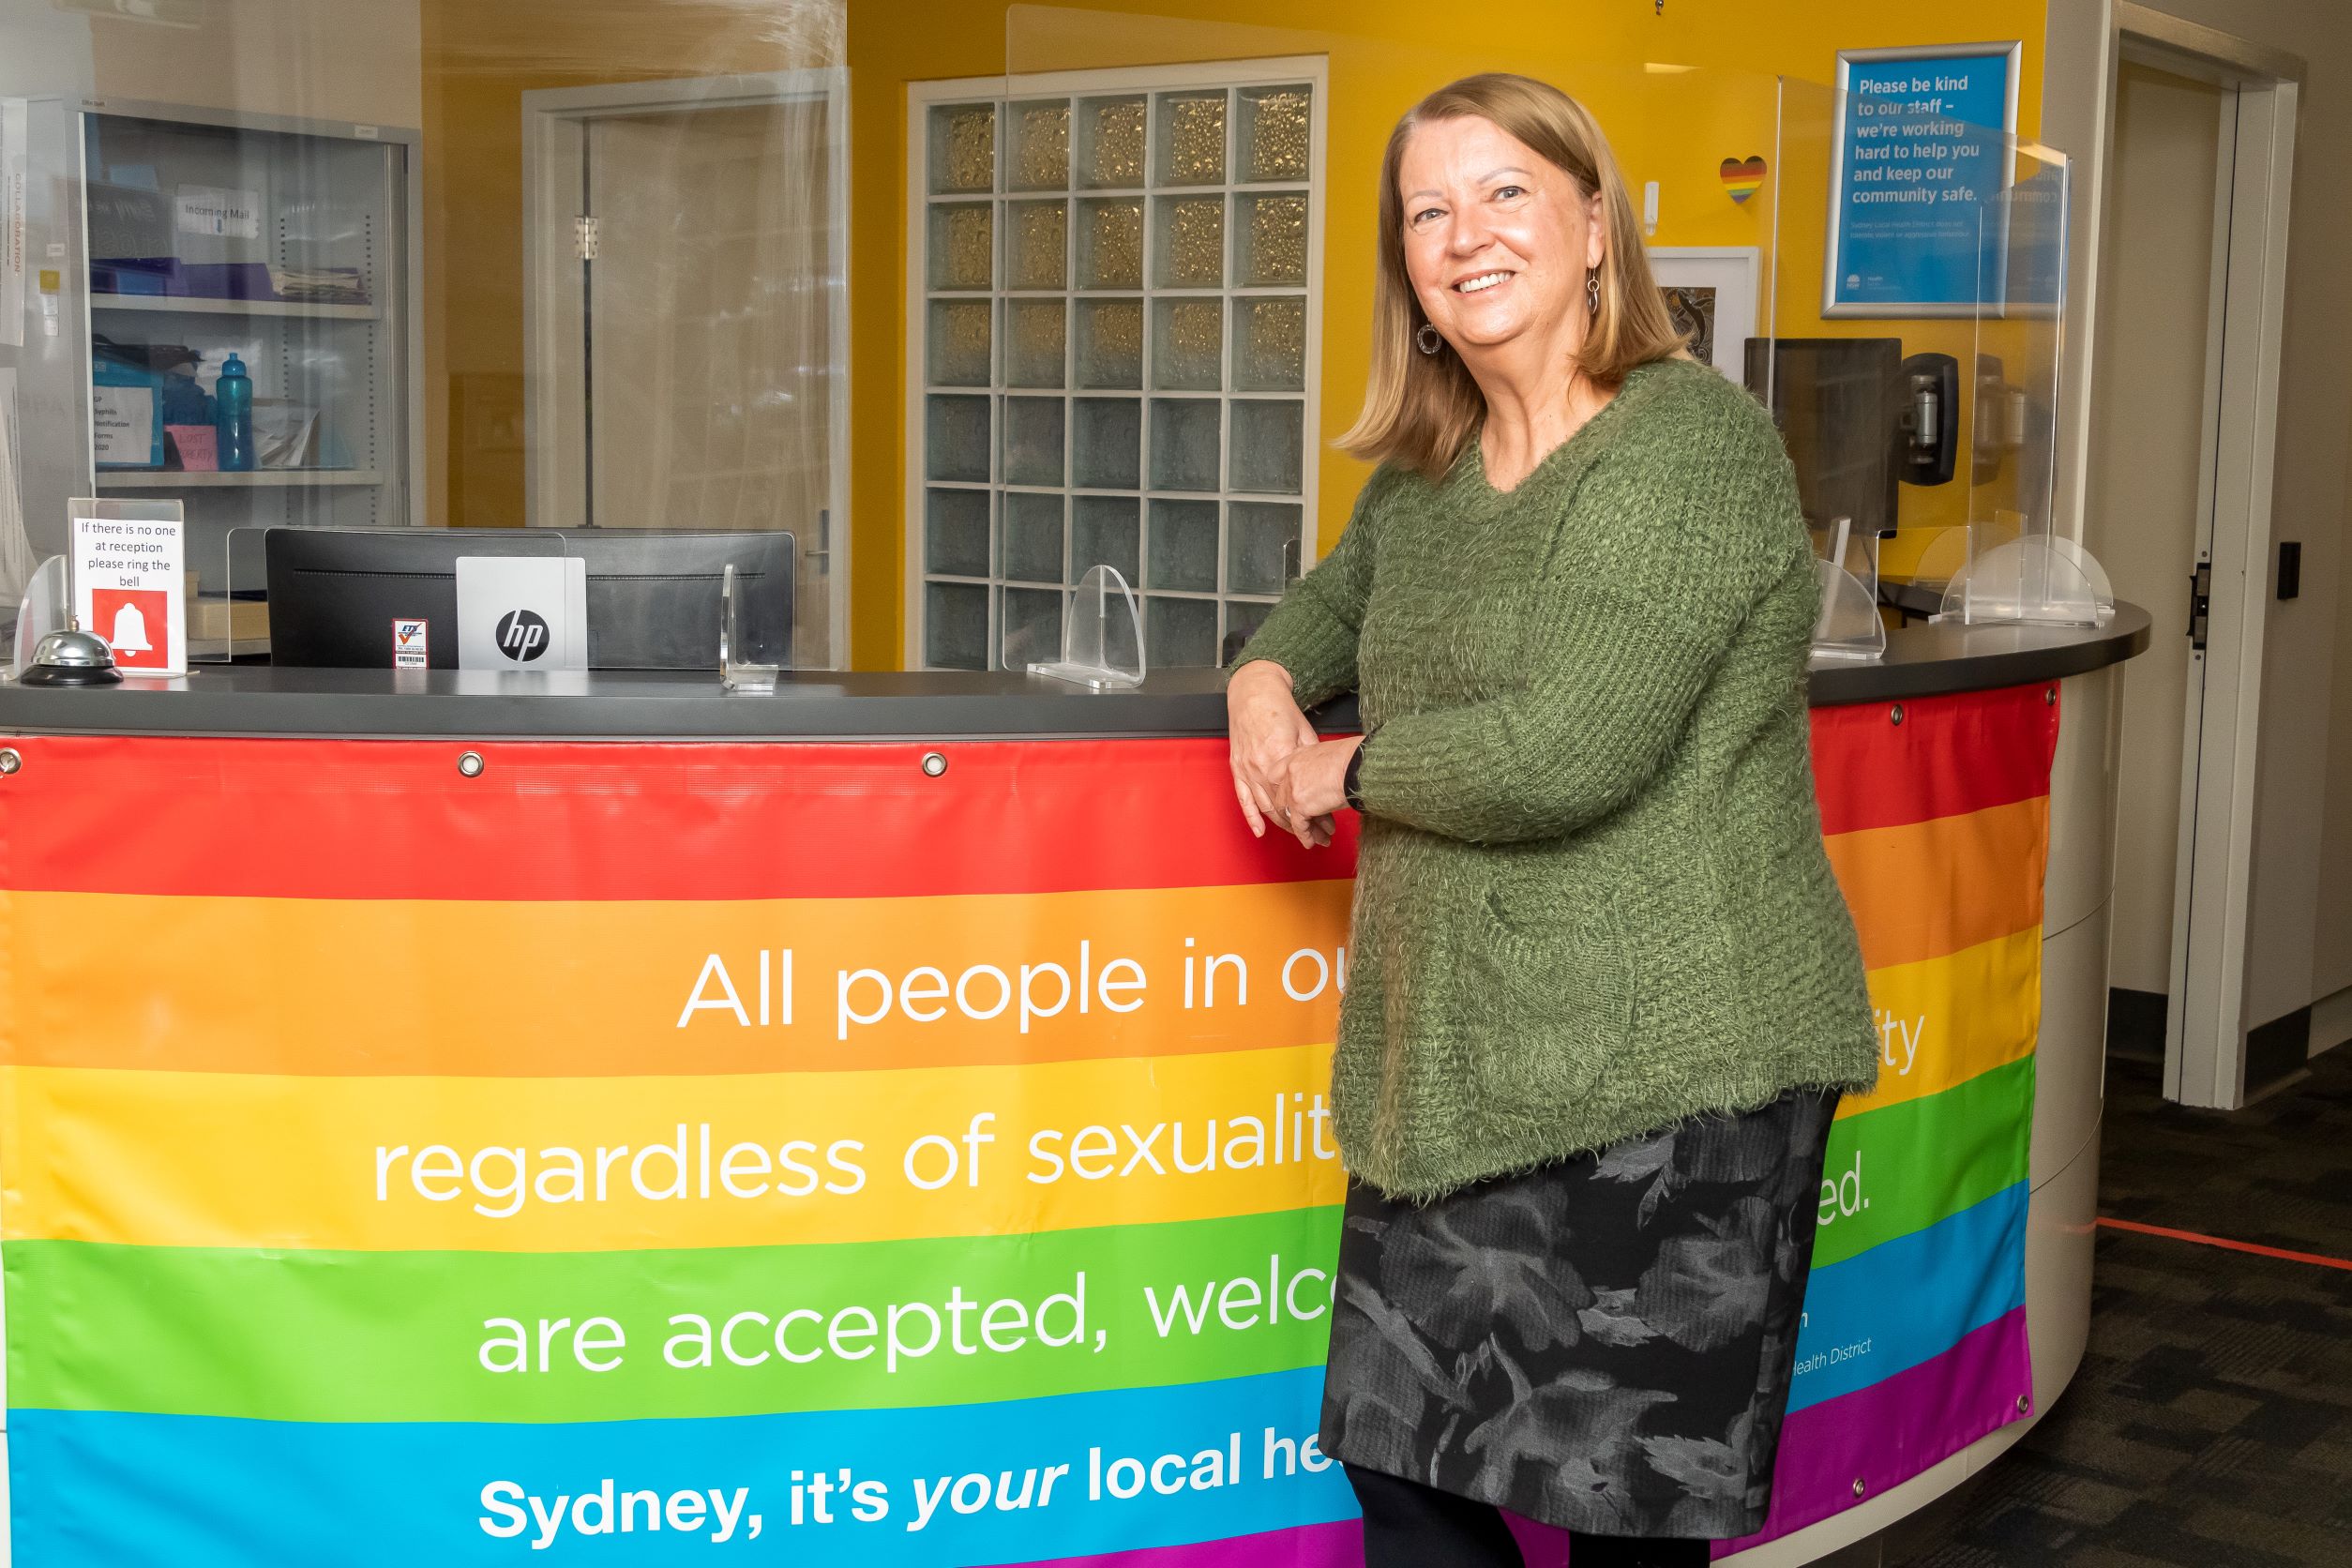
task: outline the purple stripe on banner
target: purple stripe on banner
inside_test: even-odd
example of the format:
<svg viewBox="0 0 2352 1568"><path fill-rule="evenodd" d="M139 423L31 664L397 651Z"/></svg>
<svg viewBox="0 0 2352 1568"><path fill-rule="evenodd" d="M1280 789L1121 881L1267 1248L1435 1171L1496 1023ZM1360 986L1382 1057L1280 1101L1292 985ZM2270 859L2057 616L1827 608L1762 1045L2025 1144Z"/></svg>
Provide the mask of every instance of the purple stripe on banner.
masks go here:
<svg viewBox="0 0 2352 1568"><path fill-rule="evenodd" d="M2031 1365L2022 1306L1971 1332L1950 1351L1873 1384L1790 1414L1784 1426L1776 1467L1772 1504L1762 1530L1750 1538L1717 1545L1717 1555L1726 1555L1802 1529L1854 1505L1858 1477L1871 1497L1917 1475L1993 1431L2024 1417L2018 1400L2031 1392Z"/></svg>
<svg viewBox="0 0 2352 1568"><path fill-rule="evenodd" d="M1360 1521L1351 1519L1215 1541L1039 1561L1030 1568L1358 1568L1364 1560Z"/></svg>

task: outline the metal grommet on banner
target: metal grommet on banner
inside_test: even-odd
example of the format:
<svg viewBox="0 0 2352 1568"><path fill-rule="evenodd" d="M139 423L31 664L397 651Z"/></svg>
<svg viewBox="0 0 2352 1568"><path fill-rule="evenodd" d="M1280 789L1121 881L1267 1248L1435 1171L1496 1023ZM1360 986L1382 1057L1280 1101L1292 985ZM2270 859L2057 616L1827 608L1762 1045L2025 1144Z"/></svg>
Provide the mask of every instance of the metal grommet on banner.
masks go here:
<svg viewBox="0 0 2352 1568"><path fill-rule="evenodd" d="M2055 705L2058 699L2058 689L2055 686L2045 686L2045 705Z"/></svg>
<svg viewBox="0 0 2352 1568"><path fill-rule="evenodd" d="M2031 1407L2029 1395L2021 1394L2015 1401L2017 1411L2022 1415L2029 1412Z"/></svg>
<svg viewBox="0 0 2352 1568"><path fill-rule="evenodd" d="M934 778L940 777L947 771L948 763L943 754L934 751L924 753L921 761L921 768L926 776Z"/></svg>
<svg viewBox="0 0 2352 1568"><path fill-rule="evenodd" d="M1891 723L1899 727L1904 721L1905 714L1902 704L1896 703L1891 706L1890 716Z"/></svg>
<svg viewBox="0 0 2352 1568"><path fill-rule="evenodd" d="M458 763L459 771L464 777L473 778L480 776L486 770L486 761L478 752L467 751L460 756Z"/></svg>
<svg viewBox="0 0 2352 1568"><path fill-rule="evenodd" d="M1865 1496L1866 1488L1864 1480L1857 1476L1852 1485L1852 1492L1857 1499Z"/></svg>
<svg viewBox="0 0 2352 1568"><path fill-rule="evenodd" d="M23 757L14 747L0 748L0 776L13 776L23 768Z"/></svg>

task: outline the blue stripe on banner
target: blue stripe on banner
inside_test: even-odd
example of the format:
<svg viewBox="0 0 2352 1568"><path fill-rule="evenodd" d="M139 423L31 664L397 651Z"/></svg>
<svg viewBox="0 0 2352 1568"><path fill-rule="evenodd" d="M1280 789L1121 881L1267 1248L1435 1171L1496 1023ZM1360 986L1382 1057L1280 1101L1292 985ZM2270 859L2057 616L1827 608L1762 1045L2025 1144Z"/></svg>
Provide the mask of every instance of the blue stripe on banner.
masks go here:
<svg viewBox="0 0 2352 1568"><path fill-rule="evenodd" d="M1322 1368L1183 1386L929 1409L569 1425L314 1424L45 1410L8 1412L15 1568L82 1568L170 1562L180 1568L333 1562L343 1568L445 1563L701 1560L717 1545L745 1560L871 1568L1052 1559L1243 1536L1354 1516L1354 1501L1336 1464L1312 1472L1292 1458L1317 1429ZM821 1524L812 1481L822 1471L831 1487ZM1067 1466L1046 1500L1042 1478L1053 1466ZM853 1516L880 1500L887 1515L862 1523ZM1024 1479L1039 1488L1021 1509Z"/></svg>
<svg viewBox="0 0 2352 1568"><path fill-rule="evenodd" d="M2022 1181L1924 1229L1890 1240L1850 1259L1812 1272L1798 1342L1789 1409L1796 1411L1875 1383L1946 1353L1968 1334L2024 1304L2023 1255L2028 1188Z"/></svg>

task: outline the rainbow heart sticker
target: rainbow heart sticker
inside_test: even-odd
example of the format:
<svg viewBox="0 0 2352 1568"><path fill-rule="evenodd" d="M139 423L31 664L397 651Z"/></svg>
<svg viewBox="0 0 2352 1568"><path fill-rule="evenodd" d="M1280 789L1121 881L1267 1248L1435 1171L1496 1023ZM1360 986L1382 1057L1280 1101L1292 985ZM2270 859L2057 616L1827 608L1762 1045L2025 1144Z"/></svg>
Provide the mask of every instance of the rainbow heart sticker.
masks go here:
<svg viewBox="0 0 2352 1568"><path fill-rule="evenodd" d="M1765 159L1759 156L1752 156L1743 160L1726 158L1720 164L1720 175L1726 191L1735 203L1743 204L1763 183L1767 169Z"/></svg>

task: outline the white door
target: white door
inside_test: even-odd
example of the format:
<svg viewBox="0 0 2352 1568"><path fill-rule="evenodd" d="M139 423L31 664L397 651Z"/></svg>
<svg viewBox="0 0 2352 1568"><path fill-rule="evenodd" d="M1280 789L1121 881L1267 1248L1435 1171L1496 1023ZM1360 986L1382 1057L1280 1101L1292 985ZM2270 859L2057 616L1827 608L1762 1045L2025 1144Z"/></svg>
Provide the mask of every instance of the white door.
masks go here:
<svg viewBox="0 0 2352 1568"><path fill-rule="evenodd" d="M2190 634L2193 574L2211 558L2213 437L2219 363L2214 336L2226 264L2227 227L2217 207L2229 162L2237 92L2127 61L2119 68L2093 404L2086 544L2108 570L2116 595L2149 610L2156 636L2126 678L2110 974L2125 1017L2133 1001L2172 996L2178 922L2185 921L2192 884L2184 851L2193 841L2206 660Z"/></svg>
<svg viewBox="0 0 2352 1568"><path fill-rule="evenodd" d="M2234 1108L2247 1096L2247 991L2254 776L2269 580L2271 476L2298 85L2269 55L2223 59L2205 46L2244 49L2216 34L2165 43L2170 19L2128 4L2118 11L2130 26L2118 79L2101 281L2086 541L2107 565L2118 592L2154 612L2158 642L2129 678L2116 896L2115 985L2164 996L2165 1094L2191 1105Z"/></svg>

